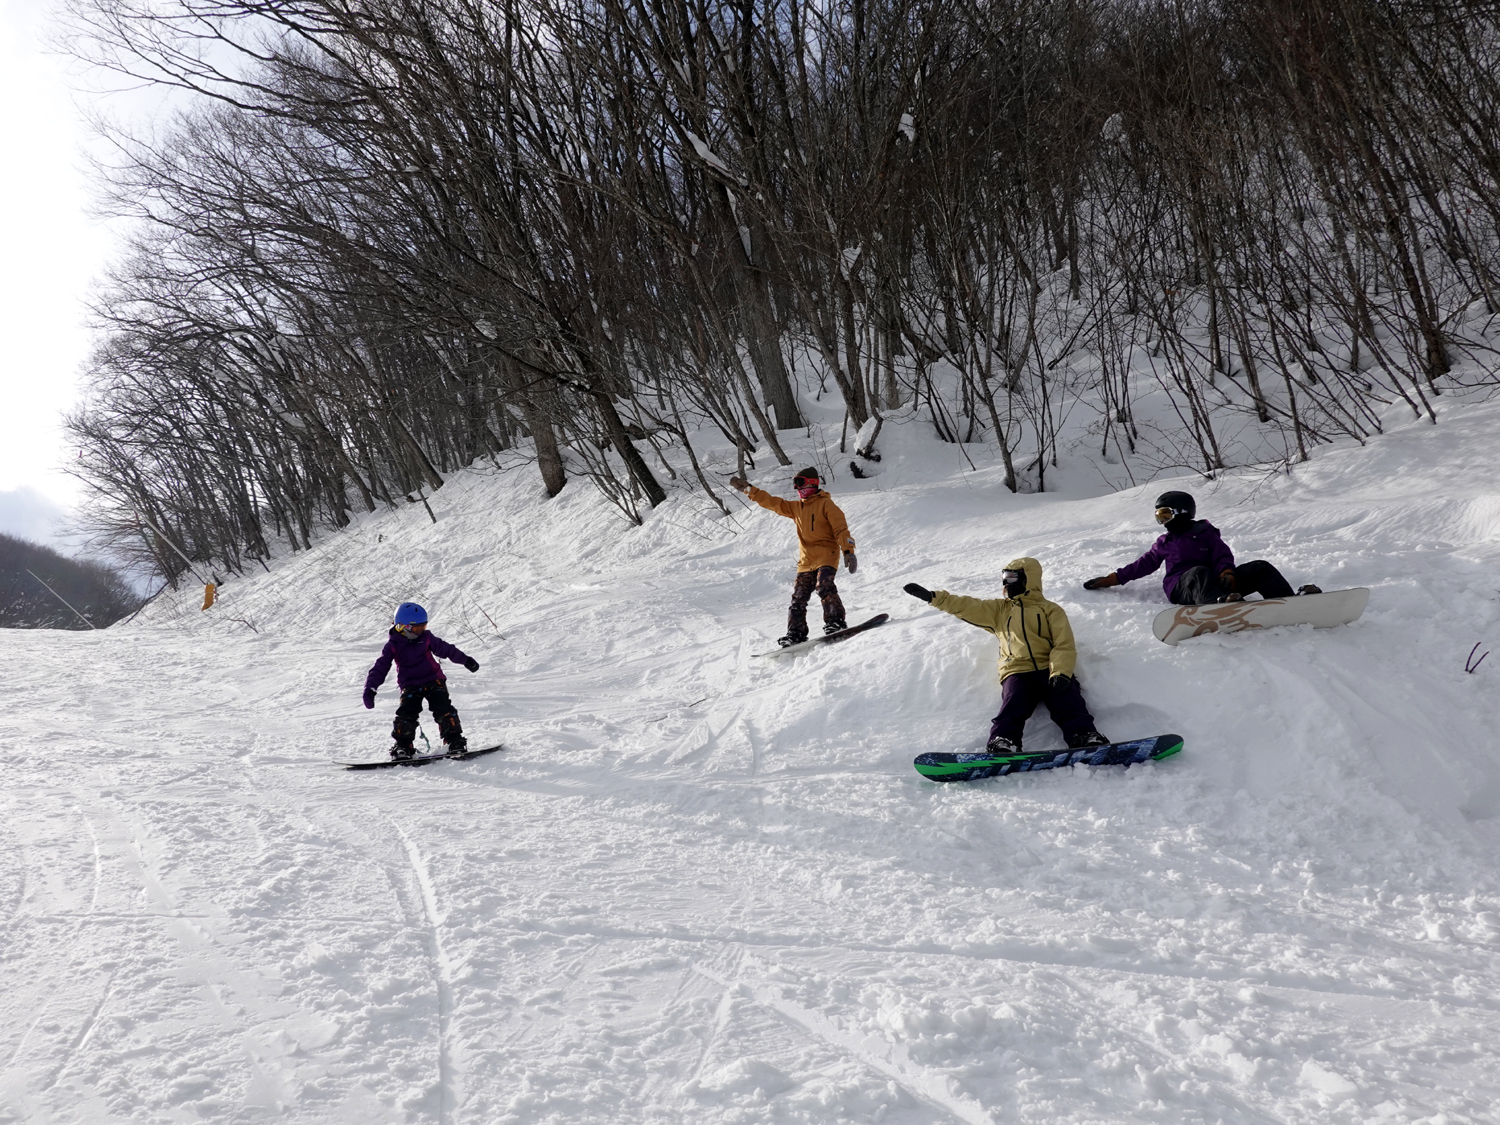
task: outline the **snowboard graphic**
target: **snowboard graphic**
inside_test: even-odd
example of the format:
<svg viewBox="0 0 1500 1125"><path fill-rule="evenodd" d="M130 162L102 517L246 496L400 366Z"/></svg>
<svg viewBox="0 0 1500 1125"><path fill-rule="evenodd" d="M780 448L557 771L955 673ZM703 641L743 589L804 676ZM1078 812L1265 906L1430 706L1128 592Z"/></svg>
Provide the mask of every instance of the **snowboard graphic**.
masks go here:
<svg viewBox="0 0 1500 1125"><path fill-rule="evenodd" d="M1179 752L1183 746L1183 738L1173 733L1154 737L1082 749L1004 754L982 753L925 753L914 758L914 767L925 778L938 782L965 781L1077 765L1126 765L1166 758Z"/></svg>
<svg viewBox="0 0 1500 1125"><path fill-rule="evenodd" d="M464 761L504 749L503 745L497 744L493 746L468 751L458 754L440 754L420 755L407 759L385 759L363 762L336 762L335 764L347 770L371 770L407 766L421 766L432 762L448 760Z"/></svg>
<svg viewBox="0 0 1500 1125"><path fill-rule="evenodd" d="M1158 639L1173 646L1185 639L1212 632L1227 632L1287 625L1312 624L1316 629L1351 623L1359 618L1365 609L1370 593L1369 588L1354 588L1312 595L1194 606L1173 606L1157 614L1153 623L1153 632Z"/></svg>
<svg viewBox="0 0 1500 1125"><path fill-rule="evenodd" d="M871 619L833 634L811 639L772 651L754 654L757 658L799 654L818 645L840 641L877 626L889 620L889 614L879 614Z"/></svg>

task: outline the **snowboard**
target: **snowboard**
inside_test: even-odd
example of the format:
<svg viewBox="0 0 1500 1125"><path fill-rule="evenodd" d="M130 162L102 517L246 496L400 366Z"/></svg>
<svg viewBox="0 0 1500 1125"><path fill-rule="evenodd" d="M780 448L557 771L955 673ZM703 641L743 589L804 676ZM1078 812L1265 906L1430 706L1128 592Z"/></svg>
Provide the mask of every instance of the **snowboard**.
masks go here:
<svg viewBox="0 0 1500 1125"><path fill-rule="evenodd" d="M942 782L964 781L1078 765L1129 765L1150 760L1159 760L1178 753L1183 747L1183 738L1173 733L1154 737L1082 749L996 754L987 751L979 753L924 753L914 759L914 767L926 779Z"/></svg>
<svg viewBox="0 0 1500 1125"><path fill-rule="evenodd" d="M1157 639L1174 646L1185 639L1212 632L1232 632L1276 626L1310 624L1319 629L1351 623L1362 615L1370 595L1369 588L1353 588L1339 591L1290 597L1193 606L1173 606L1157 614L1153 623L1153 631Z"/></svg>
<svg viewBox="0 0 1500 1125"><path fill-rule="evenodd" d="M889 615L882 613L862 623L835 633L815 638L767 652L754 654L755 657L776 657L801 653L821 644L838 642L879 625L889 620Z"/></svg>
<svg viewBox="0 0 1500 1125"><path fill-rule="evenodd" d="M421 766L432 762L448 760L465 761L504 749L502 744L492 746L479 749L469 750L459 754L440 754L420 755L407 759L387 759L363 762L337 762L336 764L347 770L371 770L405 766Z"/></svg>

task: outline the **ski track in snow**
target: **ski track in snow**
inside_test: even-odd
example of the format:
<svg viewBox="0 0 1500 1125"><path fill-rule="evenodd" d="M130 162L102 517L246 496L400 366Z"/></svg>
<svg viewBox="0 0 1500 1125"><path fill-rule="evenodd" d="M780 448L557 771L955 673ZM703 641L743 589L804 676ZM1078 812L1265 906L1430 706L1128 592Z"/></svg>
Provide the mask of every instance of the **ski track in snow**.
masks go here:
<svg viewBox="0 0 1500 1125"><path fill-rule="evenodd" d="M191 589L163 597L131 624L95 634L11 631L0 732L0 907L0 1122L735 1123L1478 1123L1500 1121L1500 754L1500 666L1463 672L1470 645L1500 643L1500 407L1479 405L1357 447L1324 449L1289 477L1239 472L1217 482L1181 479L1242 558L1271 557L1293 581L1374 589L1365 618L1349 628L1200 638L1171 649L1150 637L1158 581L1088 594L1078 582L1134 558L1152 539L1149 502L1167 481L1105 496L1059 472L1059 494L1011 496L988 461L975 472L916 425L887 425L877 475L833 484L860 546L860 574L839 577L849 615L893 614L870 635L775 662L753 660L782 630L794 548L790 523L737 502L730 520L680 493L633 529L580 480L546 504L526 466L456 473L423 509L371 515L263 574L232 578L209 614ZM1188 744L1179 758L1130 770L1082 769L939 787L910 769L916 752L979 746L999 699L993 639L900 593L905 581L994 597L999 565L1022 553L1038 557L1080 640L1079 674L1101 729L1116 739L1176 731ZM436 632L482 661L478 676L452 669L453 696L475 745L504 740L502 754L408 770L344 773L330 763L383 754L396 690L388 682L372 715L358 701L394 603L426 604ZM1043 712L1027 727L1028 748L1061 742ZM763 467L755 483L783 492L782 471Z"/></svg>

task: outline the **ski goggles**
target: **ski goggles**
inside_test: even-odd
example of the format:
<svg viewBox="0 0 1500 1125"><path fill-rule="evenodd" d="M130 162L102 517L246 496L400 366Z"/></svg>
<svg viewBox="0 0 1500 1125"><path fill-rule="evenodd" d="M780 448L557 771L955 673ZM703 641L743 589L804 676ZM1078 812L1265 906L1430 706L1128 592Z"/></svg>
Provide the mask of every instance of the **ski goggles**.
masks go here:
<svg viewBox="0 0 1500 1125"><path fill-rule="evenodd" d="M1009 586L1020 584L1024 584L1026 579L1025 572L1021 570L1002 570L1002 585Z"/></svg>
<svg viewBox="0 0 1500 1125"><path fill-rule="evenodd" d="M416 639L427 627L425 623L417 623L406 625L396 625L397 631L409 639Z"/></svg>
<svg viewBox="0 0 1500 1125"><path fill-rule="evenodd" d="M1155 518L1158 523L1164 525L1170 522L1178 516L1186 513L1181 510L1168 507L1158 507L1155 511Z"/></svg>

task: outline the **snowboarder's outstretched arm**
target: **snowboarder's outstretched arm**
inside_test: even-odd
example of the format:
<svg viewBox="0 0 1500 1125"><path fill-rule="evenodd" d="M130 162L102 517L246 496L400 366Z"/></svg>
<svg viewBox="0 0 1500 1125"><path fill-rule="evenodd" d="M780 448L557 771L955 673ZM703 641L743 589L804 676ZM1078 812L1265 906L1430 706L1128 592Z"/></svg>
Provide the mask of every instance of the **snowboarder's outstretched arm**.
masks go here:
<svg viewBox="0 0 1500 1125"><path fill-rule="evenodd" d="M454 645L441 639L434 635L429 634L429 649L434 655L462 665L472 672L476 672L479 667L478 662L461 651Z"/></svg>
<svg viewBox="0 0 1500 1125"><path fill-rule="evenodd" d="M1150 574L1159 569L1166 560L1165 544L1166 536L1160 536L1146 552L1137 559L1113 572L1113 576L1116 580L1115 585L1122 585Z"/></svg>
<svg viewBox="0 0 1500 1125"><path fill-rule="evenodd" d="M796 510L793 502L774 496L755 486L749 486L745 493L753 502L766 509L789 518L795 518Z"/></svg>
<svg viewBox="0 0 1500 1125"><path fill-rule="evenodd" d="M1006 599L982 599L954 594L941 590L934 592L930 604L967 622L992 633L998 633L1000 618L1008 608Z"/></svg>

